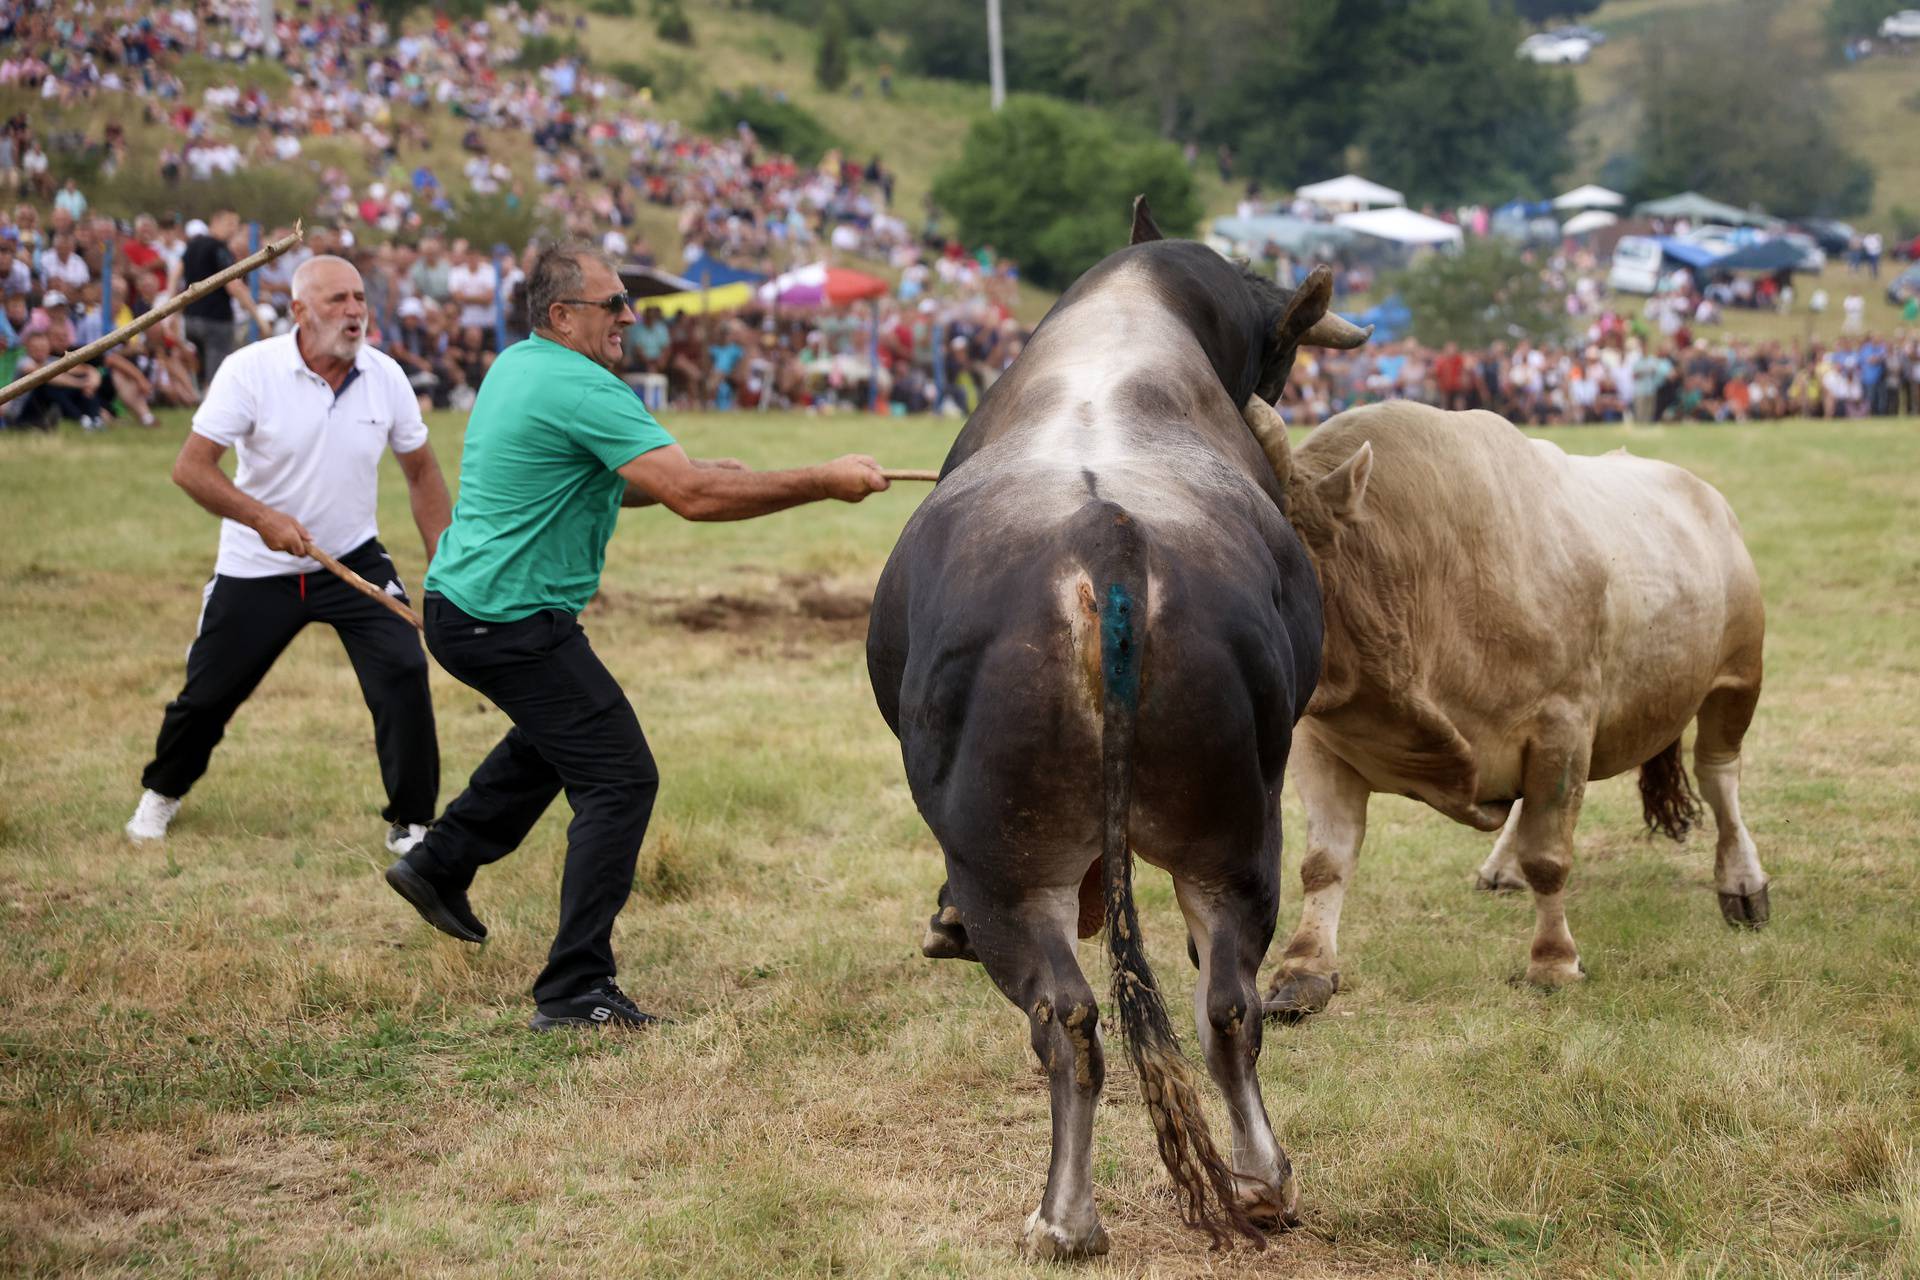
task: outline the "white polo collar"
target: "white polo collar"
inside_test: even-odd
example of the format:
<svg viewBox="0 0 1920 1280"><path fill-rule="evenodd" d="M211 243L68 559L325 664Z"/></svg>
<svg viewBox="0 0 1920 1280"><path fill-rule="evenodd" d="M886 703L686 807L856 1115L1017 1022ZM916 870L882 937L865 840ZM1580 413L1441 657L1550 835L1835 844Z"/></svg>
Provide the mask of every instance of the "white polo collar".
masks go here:
<svg viewBox="0 0 1920 1280"><path fill-rule="evenodd" d="M364 339L354 361L350 375L338 391L334 391L323 376L318 374L305 360L298 345L298 325L286 335L289 346L291 371L304 374L318 381L337 397L371 371L366 359L367 351Z"/></svg>

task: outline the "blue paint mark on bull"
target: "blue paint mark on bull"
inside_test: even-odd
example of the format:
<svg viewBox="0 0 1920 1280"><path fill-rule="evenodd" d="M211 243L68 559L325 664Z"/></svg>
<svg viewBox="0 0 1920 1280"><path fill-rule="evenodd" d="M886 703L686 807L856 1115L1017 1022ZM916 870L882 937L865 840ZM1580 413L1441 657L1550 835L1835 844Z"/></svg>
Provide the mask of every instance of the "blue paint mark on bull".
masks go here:
<svg viewBox="0 0 1920 1280"><path fill-rule="evenodd" d="M1134 600L1124 584L1115 583L1110 585L1100 612L1101 626L1102 662L1108 697L1131 709L1137 705L1139 686L1139 650L1135 640L1133 621Z"/></svg>

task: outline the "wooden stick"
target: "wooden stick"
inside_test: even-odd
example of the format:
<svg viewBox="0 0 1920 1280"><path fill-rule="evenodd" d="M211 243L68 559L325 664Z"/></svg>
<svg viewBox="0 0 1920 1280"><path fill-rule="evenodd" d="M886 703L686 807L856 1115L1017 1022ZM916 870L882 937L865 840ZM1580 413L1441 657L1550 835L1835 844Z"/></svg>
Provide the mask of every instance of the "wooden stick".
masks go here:
<svg viewBox="0 0 1920 1280"><path fill-rule="evenodd" d="M940 474L937 470L893 469L883 469L881 474L890 481L910 481L937 482Z"/></svg>
<svg viewBox="0 0 1920 1280"><path fill-rule="evenodd" d="M309 543L307 554L357 590L377 600L410 623L417 630L423 630L423 625L419 617L407 606L367 580L323 550Z"/></svg>
<svg viewBox="0 0 1920 1280"><path fill-rule="evenodd" d="M125 326L0 388L0 406L39 387L72 368L87 363L114 347L127 341L237 278L281 256L304 238L303 229L299 224L286 236L179 294L162 305L151 309Z"/></svg>

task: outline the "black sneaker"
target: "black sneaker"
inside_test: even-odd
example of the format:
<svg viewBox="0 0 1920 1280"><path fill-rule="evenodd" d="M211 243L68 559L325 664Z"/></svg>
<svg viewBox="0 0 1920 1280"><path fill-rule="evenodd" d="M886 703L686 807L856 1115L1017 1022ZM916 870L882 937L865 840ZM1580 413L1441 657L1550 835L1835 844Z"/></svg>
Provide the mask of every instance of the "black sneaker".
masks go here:
<svg viewBox="0 0 1920 1280"><path fill-rule="evenodd" d="M488 929L472 912L465 891L437 884L421 874L402 857L394 862L385 872L386 882L419 912L422 918L437 929L459 940L477 944L485 941Z"/></svg>
<svg viewBox="0 0 1920 1280"><path fill-rule="evenodd" d="M597 989L579 995L540 1003L528 1026L536 1032L544 1032L567 1026L609 1026L640 1027L663 1023L664 1019L640 1009L610 980Z"/></svg>

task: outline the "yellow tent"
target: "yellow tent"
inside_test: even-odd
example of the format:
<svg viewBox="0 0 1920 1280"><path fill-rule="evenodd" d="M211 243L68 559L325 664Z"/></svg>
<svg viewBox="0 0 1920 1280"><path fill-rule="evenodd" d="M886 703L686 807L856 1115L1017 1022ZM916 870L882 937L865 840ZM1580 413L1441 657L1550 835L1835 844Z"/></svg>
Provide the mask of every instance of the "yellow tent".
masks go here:
<svg viewBox="0 0 1920 1280"><path fill-rule="evenodd" d="M754 297L752 285L743 282L721 286L705 291L689 291L635 299L636 311L651 307L659 308L665 317L671 318L680 314L729 311L747 305Z"/></svg>

